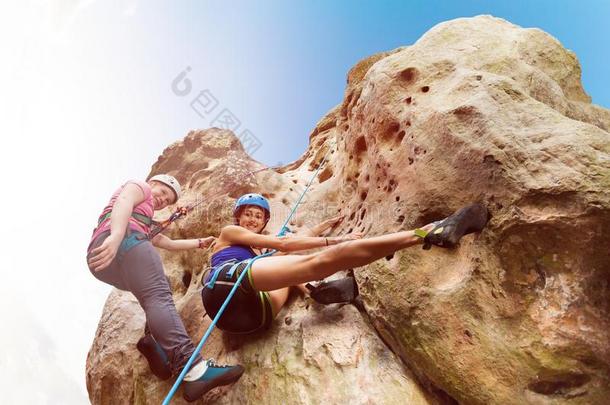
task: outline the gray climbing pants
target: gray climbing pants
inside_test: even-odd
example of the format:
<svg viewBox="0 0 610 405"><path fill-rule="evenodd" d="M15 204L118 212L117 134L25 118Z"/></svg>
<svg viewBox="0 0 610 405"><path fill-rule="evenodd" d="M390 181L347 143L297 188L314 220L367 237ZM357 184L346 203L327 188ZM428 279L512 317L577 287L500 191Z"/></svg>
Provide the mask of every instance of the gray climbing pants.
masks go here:
<svg viewBox="0 0 610 405"><path fill-rule="evenodd" d="M99 271L94 271L90 268L91 273L98 279L119 289L133 293L144 310L149 331L168 356L172 373L178 374L182 369L192 354L195 348L177 312L169 285L165 275L159 254L150 241L145 240L125 251L120 249L116 256L108 267ZM98 247L110 235L109 231L103 233L92 242L88 250ZM200 362L199 357L194 363Z"/></svg>

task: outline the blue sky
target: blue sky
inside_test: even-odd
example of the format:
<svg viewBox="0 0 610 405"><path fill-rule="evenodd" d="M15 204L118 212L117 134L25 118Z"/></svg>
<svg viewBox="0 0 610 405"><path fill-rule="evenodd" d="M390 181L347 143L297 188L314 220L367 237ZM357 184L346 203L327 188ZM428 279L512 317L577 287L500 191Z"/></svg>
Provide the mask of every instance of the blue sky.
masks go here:
<svg viewBox="0 0 610 405"><path fill-rule="evenodd" d="M310 131L326 112L342 101L347 72L360 58L413 43L438 22L489 13L525 27L538 27L548 32L577 54L582 66L584 87L595 103L610 108L610 23L610 2L606 1L351 1L258 2L103 0L11 0L0 3L0 102L3 157L0 161L4 189L16 198L0 198L0 211L4 213L2 238L4 278L0 286L0 316L4 325L10 325L9 334L0 334L0 380L12 388L4 395L12 403L86 403L84 362L110 288L90 276L83 257L96 218L114 189L128 178L144 178L164 148L185 136L190 129L208 128L216 113L226 107L242 122L238 132L248 128L263 144L253 157L269 165L296 160L306 149ZM202 118L188 106L193 96L206 89L219 101L216 110ZM188 96L177 96L172 90L172 80L188 66L192 90ZM31 376L47 375L43 383L32 384Z"/></svg>
<svg viewBox="0 0 610 405"><path fill-rule="evenodd" d="M525 27L539 27L556 37L568 48L576 52L583 67L583 81L586 90L597 104L610 107L610 57L607 51L610 47L610 2L524 1L497 2L483 1L382 1L378 2L348 1L334 2L322 1L302 2L299 6L279 1L269 7L239 6L201 7L195 12L191 9L174 10L170 15L183 44L174 61L197 66L194 72L202 85L209 85L236 114L263 140L264 147L254 156L269 164L274 164L280 151L284 162L296 159L306 147L308 134L320 117L342 100L346 73L358 60L374 53L413 43L435 24L454 18L482 14L491 14ZM200 21L189 28L183 22L188 15L191 22ZM231 80L221 80L228 71ZM207 63L208 56L219 63Z"/></svg>
<svg viewBox="0 0 610 405"><path fill-rule="evenodd" d="M238 130L249 129L264 145L253 156L267 164L296 160L307 146L307 136L317 121L331 108L342 100L346 73L358 60L374 53L413 43L435 24L458 17L491 14L525 27L539 27L555 36L568 48L576 52L583 67L583 81L586 90L597 104L610 107L610 79L608 73L610 41L610 2L524 1L497 2L483 1L415 1L411 2L389 1L372 2L354 1L268 2L156 2L138 3L130 17L119 14L106 4L96 3L82 13L80 23L84 26L98 25L99 30L89 30L89 36L107 32L96 50L88 49L83 52L91 55L98 67L107 65L106 76L98 77L112 88L126 113L131 113L133 128L116 128L128 132L155 124L148 138L156 149L172 140L180 139L189 129L209 127L213 117L202 118L191 111L186 100L175 97L168 91L171 80L188 65L195 92L208 88L219 101L219 108L228 108L242 122Z"/></svg>

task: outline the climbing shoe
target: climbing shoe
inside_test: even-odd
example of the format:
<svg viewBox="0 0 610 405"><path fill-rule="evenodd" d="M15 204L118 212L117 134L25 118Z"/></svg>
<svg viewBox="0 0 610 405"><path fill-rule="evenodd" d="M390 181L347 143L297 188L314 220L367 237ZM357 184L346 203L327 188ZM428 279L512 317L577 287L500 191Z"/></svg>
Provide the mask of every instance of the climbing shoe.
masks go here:
<svg viewBox="0 0 610 405"><path fill-rule="evenodd" d="M184 379L184 391L183 396L186 401L192 402L197 400L210 390L216 387L230 384L235 382L240 378L244 371L243 365L218 365L211 359L206 361L205 360L193 366L191 370L187 373Z"/></svg>
<svg viewBox="0 0 610 405"><path fill-rule="evenodd" d="M150 334L145 334L137 343L137 348L144 356L147 359L151 372L161 380L168 380L171 376L171 371L168 357L162 348Z"/></svg>
<svg viewBox="0 0 610 405"><path fill-rule="evenodd" d="M345 303L352 302L358 295L358 289L356 281L353 277L346 277L341 279L329 281L324 281L315 286L309 283L305 285L310 290L310 296L317 302L325 305L335 303Z"/></svg>
<svg viewBox="0 0 610 405"><path fill-rule="evenodd" d="M462 236L475 232L480 232L488 222L489 216L488 210L482 204L471 204L461 209L443 220L437 222L432 230L426 233L421 230L417 230L425 233L425 235L416 232L416 234L424 237L424 242L423 249L430 249L431 245L434 245L445 248L452 248L456 246Z"/></svg>

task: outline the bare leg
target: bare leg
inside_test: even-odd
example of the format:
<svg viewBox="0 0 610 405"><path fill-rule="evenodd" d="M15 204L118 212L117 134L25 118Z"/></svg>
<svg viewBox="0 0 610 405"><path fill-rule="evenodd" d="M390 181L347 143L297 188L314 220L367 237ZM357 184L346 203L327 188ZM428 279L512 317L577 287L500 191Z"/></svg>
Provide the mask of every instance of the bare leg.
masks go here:
<svg viewBox="0 0 610 405"><path fill-rule="evenodd" d="M262 258L254 262L251 269L253 282L256 289L264 291L269 291L324 278L339 271L362 266L389 255L398 250L422 243L422 239L416 236L413 231L403 231L395 233L343 243L313 254L300 256L292 255Z"/></svg>
<svg viewBox="0 0 610 405"><path fill-rule="evenodd" d="M268 293L271 300L271 304L272 308L273 318L275 318L283 306L286 302L289 295L290 289L289 287L285 287L277 290L269 291Z"/></svg>

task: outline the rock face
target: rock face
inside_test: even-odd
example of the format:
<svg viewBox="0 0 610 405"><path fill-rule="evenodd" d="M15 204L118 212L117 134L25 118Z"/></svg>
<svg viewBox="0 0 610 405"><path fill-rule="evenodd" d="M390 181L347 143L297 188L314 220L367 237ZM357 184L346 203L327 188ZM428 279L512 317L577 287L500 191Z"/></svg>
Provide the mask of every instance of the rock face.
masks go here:
<svg viewBox="0 0 610 405"><path fill-rule="evenodd" d="M417 226L445 216L471 200L485 203L493 215L487 229L478 236L465 238L457 250L410 248L355 271L365 308L360 311L352 306L321 307L297 296L278 317L269 333L240 339L215 331L203 355L246 365L247 372L235 386L211 392L205 399L224 403L334 403L603 404L610 398L610 131L610 111L591 104L581 85L577 58L550 35L536 29L524 29L488 15L439 24L411 46L366 58L349 71L345 100L322 119L311 134L309 148L299 161L278 170L253 172L263 167L248 158L234 136L218 129L195 132L165 150L151 171L173 173L187 188L185 200L207 197L205 207L172 229L171 237L192 237L216 233L228 220L228 206L243 192L258 191L271 198L274 213L270 229L275 232L317 166L328 155L328 159L290 227L298 231L340 211L348 218L334 234L363 231L372 236ZM172 384L157 382L134 347L144 327L143 313L130 294L114 292L109 298L87 361L87 383L92 403L159 403ZM178 308L196 342L207 326L196 289L208 259L203 253L162 253Z"/></svg>

